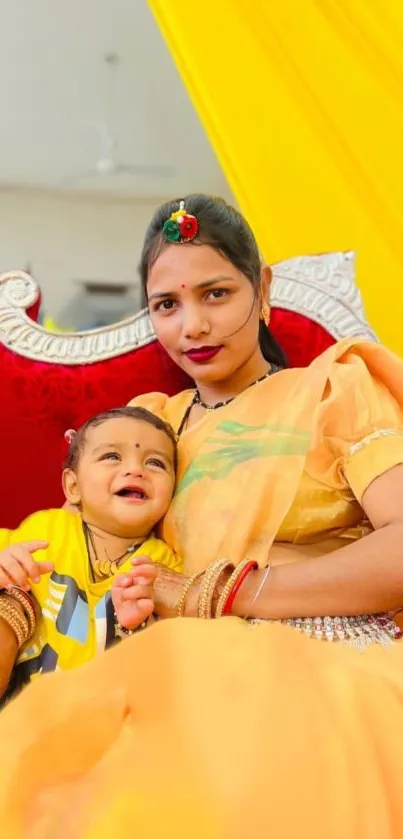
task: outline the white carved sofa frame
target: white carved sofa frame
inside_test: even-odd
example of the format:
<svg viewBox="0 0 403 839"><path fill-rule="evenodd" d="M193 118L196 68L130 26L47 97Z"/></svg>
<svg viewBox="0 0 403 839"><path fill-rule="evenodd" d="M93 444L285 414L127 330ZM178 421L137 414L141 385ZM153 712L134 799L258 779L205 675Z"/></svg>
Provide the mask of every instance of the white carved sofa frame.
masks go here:
<svg viewBox="0 0 403 839"><path fill-rule="evenodd" d="M102 361L142 347L154 341L155 337L146 309L116 324L85 332L62 334L49 332L28 317L27 310L37 301L40 291L34 278L23 271L11 271L0 276L0 341L15 352L33 360L51 363L86 364ZM322 327L337 340L347 337L360 337L372 341L376 340L375 334L366 321L360 293L354 279L354 252L346 252L309 257L305 256L287 260L273 266L273 279L270 302L272 307L288 310L305 316Z"/></svg>

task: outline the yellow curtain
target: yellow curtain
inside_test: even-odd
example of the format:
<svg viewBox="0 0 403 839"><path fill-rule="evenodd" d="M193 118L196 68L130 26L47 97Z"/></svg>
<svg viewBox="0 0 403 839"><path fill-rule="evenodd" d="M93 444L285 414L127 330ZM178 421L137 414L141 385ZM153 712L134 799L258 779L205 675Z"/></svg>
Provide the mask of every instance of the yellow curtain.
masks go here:
<svg viewBox="0 0 403 839"><path fill-rule="evenodd" d="M148 0L236 198L255 231L265 258L272 262L293 255L353 248L358 253L358 278L369 321L383 342L403 355L403 51L403 0L246 0L204 0L190 4L174 0Z"/></svg>

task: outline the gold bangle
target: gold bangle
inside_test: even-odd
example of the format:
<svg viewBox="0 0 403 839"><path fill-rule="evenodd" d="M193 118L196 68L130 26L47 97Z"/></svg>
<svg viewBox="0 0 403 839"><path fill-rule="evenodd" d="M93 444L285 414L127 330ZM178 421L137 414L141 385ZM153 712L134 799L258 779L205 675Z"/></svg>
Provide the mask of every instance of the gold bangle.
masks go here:
<svg viewBox="0 0 403 839"><path fill-rule="evenodd" d="M238 578L241 574L246 566L249 562L249 560L242 560L239 564L234 570L227 582L222 591L217 605L216 614L216 618L223 617L223 614L227 600Z"/></svg>
<svg viewBox="0 0 403 839"><path fill-rule="evenodd" d="M186 580L177 606L177 617L183 617L184 615L186 603L186 599L193 585L199 577L201 577L204 572L198 572Z"/></svg>
<svg viewBox="0 0 403 839"><path fill-rule="evenodd" d="M216 561L209 566L205 572L203 577L198 600L197 609L197 614L200 619L210 619L212 610L212 600L217 579L218 579L227 564L227 560L221 560Z"/></svg>
<svg viewBox="0 0 403 839"><path fill-rule="evenodd" d="M16 637L19 649L25 644L29 637L29 630L28 621L21 611L19 607L10 602L10 598L4 597L3 594L0 598L0 617L10 626Z"/></svg>
<svg viewBox="0 0 403 839"><path fill-rule="evenodd" d="M210 618L217 616L214 614L213 616L213 605L217 587L221 578L226 570L230 568L230 577L234 570L234 566L232 562L228 561L225 564L225 560L221 566L222 567L217 567L216 571L214 575L213 579L210 584L209 599L209 613L208 617Z"/></svg>
<svg viewBox="0 0 403 839"><path fill-rule="evenodd" d="M15 633L18 641L19 649L25 644L29 637L28 621L18 608L16 609L14 605L10 604L3 604L0 607L0 614L9 624Z"/></svg>
<svg viewBox="0 0 403 839"><path fill-rule="evenodd" d="M206 619L212 619L212 605L215 589L220 578L225 569L229 567L234 568L231 562L225 559L222 559L215 562L207 568L203 578L198 601L197 613L199 618Z"/></svg>
<svg viewBox="0 0 403 839"><path fill-rule="evenodd" d="M28 628L28 622L26 617L20 605L13 601L13 599L6 594L1 593L0 598L0 608L3 613L9 615L14 618L19 622L26 623Z"/></svg>
<svg viewBox="0 0 403 839"><path fill-rule="evenodd" d="M3 612L6 612L12 616L13 616L21 623L29 627L29 620L23 609L22 604L8 592L3 592L3 590L0 594L0 606Z"/></svg>
<svg viewBox="0 0 403 839"><path fill-rule="evenodd" d="M28 621L29 637L30 639L34 633L37 619L35 608L31 602L31 598L18 588L15 585L13 588L4 593L10 598L11 601L17 601L21 606Z"/></svg>

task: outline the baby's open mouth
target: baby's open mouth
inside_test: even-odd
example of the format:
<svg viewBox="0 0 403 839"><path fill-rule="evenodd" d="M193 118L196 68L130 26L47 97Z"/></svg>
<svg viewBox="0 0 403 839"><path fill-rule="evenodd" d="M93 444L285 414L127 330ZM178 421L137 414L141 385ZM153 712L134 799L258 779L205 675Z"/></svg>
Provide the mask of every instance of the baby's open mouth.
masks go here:
<svg viewBox="0 0 403 839"><path fill-rule="evenodd" d="M120 490L116 493L119 497L134 498L145 500L147 496L145 492L138 488L127 487Z"/></svg>

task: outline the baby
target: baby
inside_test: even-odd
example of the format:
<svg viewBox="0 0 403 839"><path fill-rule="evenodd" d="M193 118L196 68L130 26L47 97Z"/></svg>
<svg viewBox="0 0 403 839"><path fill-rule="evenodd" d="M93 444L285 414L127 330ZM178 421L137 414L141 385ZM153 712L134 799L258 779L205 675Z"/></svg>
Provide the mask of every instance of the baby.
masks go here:
<svg viewBox="0 0 403 839"><path fill-rule="evenodd" d="M1 626L13 631L17 640L14 658L9 669L19 686L29 681L35 674L79 666L107 647L116 639L141 626L153 612L153 584L156 577L155 562L180 572L180 561L167 545L153 536L153 529L169 508L175 484L176 456L176 438L170 426L147 410L137 407L125 407L108 411L92 418L73 434L63 476L63 487L67 501L78 509L78 513L65 508L37 512L24 521L16 531L0 529L0 651L5 647L2 643ZM5 663L0 652L0 673L4 677Z"/></svg>

